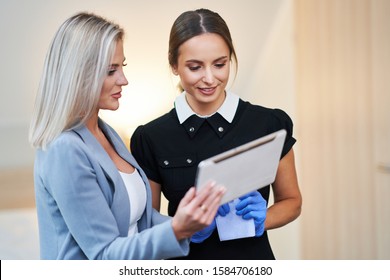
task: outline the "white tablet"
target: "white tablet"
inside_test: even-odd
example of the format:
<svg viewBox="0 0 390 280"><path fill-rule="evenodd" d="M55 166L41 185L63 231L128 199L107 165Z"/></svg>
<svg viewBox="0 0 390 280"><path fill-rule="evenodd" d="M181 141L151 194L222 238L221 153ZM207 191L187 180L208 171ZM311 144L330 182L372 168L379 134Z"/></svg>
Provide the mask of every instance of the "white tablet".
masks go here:
<svg viewBox="0 0 390 280"><path fill-rule="evenodd" d="M198 190L205 186L208 181L214 181L219 185L225 186L226 192L220 204L223 204L248 193L266 186L274 182L282 151L286 136L286 130L281 130L252 141L240 146L207 159L200 162L198 166L195 185Z"/></svg>

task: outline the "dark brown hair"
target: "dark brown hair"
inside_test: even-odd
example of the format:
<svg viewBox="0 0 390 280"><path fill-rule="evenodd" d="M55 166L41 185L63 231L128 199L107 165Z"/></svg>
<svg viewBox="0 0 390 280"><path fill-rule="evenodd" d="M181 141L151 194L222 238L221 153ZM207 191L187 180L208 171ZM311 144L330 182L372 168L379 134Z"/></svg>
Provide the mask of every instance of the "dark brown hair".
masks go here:
<svg viewBox="0 0 390 280"><path fill-rule="evenodd" d="M237 68L238 63L235 51L229 29L225 21L218 13L205 9L198 9L193 11L187 11L181 14L174 22L170 32L168 56L170 66L173 67L177 65L179 53L179 47L188 40L196 36L206 33L214 33L220 35L226 43L230 51L230 59L233 58Z"/></svg>

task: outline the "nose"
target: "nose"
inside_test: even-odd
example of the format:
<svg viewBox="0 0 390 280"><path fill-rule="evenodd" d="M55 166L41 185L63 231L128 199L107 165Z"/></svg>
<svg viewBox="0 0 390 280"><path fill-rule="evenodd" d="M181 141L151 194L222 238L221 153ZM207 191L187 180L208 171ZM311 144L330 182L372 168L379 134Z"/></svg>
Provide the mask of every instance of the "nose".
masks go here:
<svg viewBox="0 0 390 280"><path fill-rule="evenodd" d="M213 84L214 80L214 76L211 68L206 68L204 72L204 75L202 81L208 84Z"/></svg>
<svg viewBox="0 0 390 280"><path fill-rule="evenodd" d="M128 81L123 71L122 71L120 76L118 77L117 81L117 85L124 86L128 85Z"/></svg>

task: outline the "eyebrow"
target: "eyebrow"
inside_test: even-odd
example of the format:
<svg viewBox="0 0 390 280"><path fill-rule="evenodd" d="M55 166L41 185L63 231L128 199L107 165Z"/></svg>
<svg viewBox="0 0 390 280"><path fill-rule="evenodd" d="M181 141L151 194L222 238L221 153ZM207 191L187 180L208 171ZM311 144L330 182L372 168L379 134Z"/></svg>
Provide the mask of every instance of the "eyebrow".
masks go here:
<svg viewBox="0 0 390 280"><path fill-rule="evenodd" d="M190 59L185 62L187 63L203 63L202 61L195 59ZM224 59L228 59L228 56L223 56L221 57L220 57L214 60L213 63Z"/></svg>
<svg viewBox="0 0 390 280"><path fill-rule="evenodd" d="M120 65L115 63L114 64L110 64L109 67L119 67ZM126 57L124 57L122 64L126 61Z"/></svg>

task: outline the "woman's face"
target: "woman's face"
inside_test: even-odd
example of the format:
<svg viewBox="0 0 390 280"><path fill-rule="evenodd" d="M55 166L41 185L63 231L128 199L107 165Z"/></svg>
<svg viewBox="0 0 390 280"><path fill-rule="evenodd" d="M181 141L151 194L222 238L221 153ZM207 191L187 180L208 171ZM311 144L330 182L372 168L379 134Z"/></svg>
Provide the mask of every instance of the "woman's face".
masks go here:
<svg viewBox="0 0 390 280"><path fill-rule="evenodd" d="M108 74L104 81L99 100L98 107L100 109L117 110L119 107L119 98L121 97L122 87L128 84L128 82L124 74L123 69L125 59L124 55L123 46L123 41L118 39L116 46L115 52L111 62L108 70Z"/></svg>
<svg viewBox="0 0 390 280"><path fill-rule="evenodd" d="M179 76L181 81L182 86L187 93L187 101L195 113L202 115L208 115L214 113L222 104L225 98L225 88L228 81L230 69L230 52L228 46L225 42L222 37L217 34L211 33L204 33L204 34L196 36L184 42L179 48L178 62L173 68L173 73Z"/></svg>

